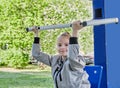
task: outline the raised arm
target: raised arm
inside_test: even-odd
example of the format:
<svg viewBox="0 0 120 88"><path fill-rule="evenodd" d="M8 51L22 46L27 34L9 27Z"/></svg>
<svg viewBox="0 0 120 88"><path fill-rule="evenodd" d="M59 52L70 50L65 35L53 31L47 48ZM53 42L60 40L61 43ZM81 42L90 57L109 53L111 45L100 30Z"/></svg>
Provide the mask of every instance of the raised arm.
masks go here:
<svg viewBox="0 0 120 88"><path fill-rule="evenodd" d="M83 55L82 57L79 53L79 51L80 47L79 49L78 39L79 29L80 31L83 27L84 26L80 25L80 21L76 21L72 23L72 37L70 39L69 45L69 49L68 56L70 65L72 70L80 70L81 69L82 70L85 65L85 61L83 57Z"/></svg>
<svg viewBox="0 0 120 88"><path fill-rule="evenodd" d="M39 41L40 40L38 36L38 30L36 26L34 26L32 31L34 32L34 42L32 46L32 56L39 61L49 66L51 66L51 56L42 52L41 53Z"/></svg>

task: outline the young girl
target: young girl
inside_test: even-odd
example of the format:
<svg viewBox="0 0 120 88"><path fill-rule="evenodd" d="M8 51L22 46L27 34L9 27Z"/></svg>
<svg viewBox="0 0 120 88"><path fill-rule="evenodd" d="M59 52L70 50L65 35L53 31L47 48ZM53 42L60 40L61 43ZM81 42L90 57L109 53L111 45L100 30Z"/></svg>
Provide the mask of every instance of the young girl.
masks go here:
<svg viewBox="0 0 120 88"><path fill-rule="evenodd" d="M79 47L77 39L78 35L80 29L82 29L82 25L80 25L80 21L76 21L72 23L72 33L71 37L70 34L66 32L60 35L57 40L57 47L58 55L50 56L49 54L43 53L40 49L38 33L38 31L35 26L33 29L34 34L35 33L34 43L32 47L32 53L33 57L39 61L44 63L52 68L52 76L54 81L55 87L56 88L90 88L90 84L88 80L88 74L83 70L85 66L85 58L84 60L83 56L79 55Z"/></svg>

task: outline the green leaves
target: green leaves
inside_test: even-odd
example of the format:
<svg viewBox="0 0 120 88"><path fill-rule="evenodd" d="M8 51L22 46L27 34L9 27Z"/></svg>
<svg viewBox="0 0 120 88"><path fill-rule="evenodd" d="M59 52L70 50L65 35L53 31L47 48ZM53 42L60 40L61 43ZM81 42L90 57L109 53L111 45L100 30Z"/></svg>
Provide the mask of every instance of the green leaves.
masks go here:
<svg viewBox="0 0 120 88"><path fill-rule="evenodd" d="M27 66L29 59L28 61L29 55L30 54L26 54L28 53L21 50L11 49L8 50L0 50L1 52L1 58L0 56L2 63L1 61L0 65L6 65L10 67L18 68L22 68L26 66Z"/></svg>

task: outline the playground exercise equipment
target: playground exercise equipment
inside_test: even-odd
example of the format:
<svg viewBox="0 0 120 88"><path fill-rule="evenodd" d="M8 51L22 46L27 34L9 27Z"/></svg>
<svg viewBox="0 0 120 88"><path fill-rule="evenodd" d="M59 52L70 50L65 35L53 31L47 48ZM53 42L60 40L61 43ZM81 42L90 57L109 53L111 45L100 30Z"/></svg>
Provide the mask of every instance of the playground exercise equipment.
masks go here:
<svg viewBox="0 0 120 88"><path fill-rule="evenodd" d="M120 51L120 39L119 41L120 35L120 23L116 24L118 25L113 24L107 25L103 25L95 26L93 27L94 31L94 56L95 56L94 60L95 65L98 65L103 66L103 70L102 77L101 81L100 88L120 88L120 72L119 68L120 64L120 55L119 57ZM103 19L107 18L116 17L120 18L120 10L119 12L120 4L120 0L92 0L93 6L93 19ZM111 6L112 4L112 8Z"/></svg>
<svg viewBox="0 0 120 88"><path fill-rule="evenodd" d="M101 81L103 68L102 66L96 65L93 66L89 65L90 66L85 66L84 70L86 70L86 72L87 72L89 76L88 80L89 80L91 84L91 88L100 88Z"/></svg>
<svg viewBox="0 0 120 88"><path fill-rule="evenodd" d="M107 24L114 23L118 23L119 19L118 21L118 18L106 18L106 19L92 20L88 21L84 21L81 23L79 24L82 25L83 25L83 27L87 26L98 25ZM59 24L55 25L41 26L37 26L37 29L40 30L45 30L56 29L60 28L58 29L63 28L73 27L72 26L72 24L70 23L66 24ZM33 27L28 27L30 28L26 28L27 33L28 31L32 31Z"/></svg>

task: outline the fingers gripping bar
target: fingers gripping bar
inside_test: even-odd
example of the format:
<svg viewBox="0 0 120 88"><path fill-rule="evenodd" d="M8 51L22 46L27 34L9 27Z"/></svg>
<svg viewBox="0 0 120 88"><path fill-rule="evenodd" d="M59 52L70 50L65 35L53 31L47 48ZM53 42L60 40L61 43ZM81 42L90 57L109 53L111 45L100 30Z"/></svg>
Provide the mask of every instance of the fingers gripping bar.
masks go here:
<svg viewBox="0 0 120 88"><path fill-rule="evenodd" d="M120 22L119 21L119 19L117 18L108 18L104 19L99 19L87 21L80 22L82 23L79 24L84 26L82 27L88 26L92 26L105 24L116 23ZM39 31L40 30L45 30L54 29L67 28L72 27L72 24L70 23L66 24L62 24L52 25L43 26L39 26L37 27ZM30 28L26 28L27 33L28 31L32 31L33 27L28 27Z"/></svg>

